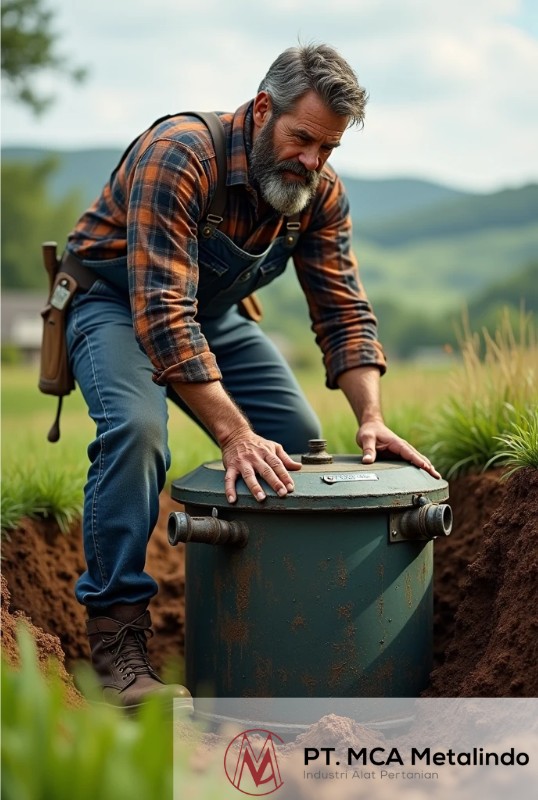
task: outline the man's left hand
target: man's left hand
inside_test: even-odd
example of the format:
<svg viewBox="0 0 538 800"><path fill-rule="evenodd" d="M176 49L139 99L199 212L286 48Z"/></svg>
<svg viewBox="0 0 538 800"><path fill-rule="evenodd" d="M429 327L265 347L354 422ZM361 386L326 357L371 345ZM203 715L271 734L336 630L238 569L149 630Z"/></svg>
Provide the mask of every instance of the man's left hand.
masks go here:
<svg viewBox="0 0 538 800"><path fill-rule="evenodd" d="M423 455L405 440L395 434L381 421L376 420L363 423L360 427L357 436L357 442L363 451L363 463L369 464L374 462L378 451L388 451L424 470L436 478L441 478L440 474L434 467L428 458Z"/></svg>

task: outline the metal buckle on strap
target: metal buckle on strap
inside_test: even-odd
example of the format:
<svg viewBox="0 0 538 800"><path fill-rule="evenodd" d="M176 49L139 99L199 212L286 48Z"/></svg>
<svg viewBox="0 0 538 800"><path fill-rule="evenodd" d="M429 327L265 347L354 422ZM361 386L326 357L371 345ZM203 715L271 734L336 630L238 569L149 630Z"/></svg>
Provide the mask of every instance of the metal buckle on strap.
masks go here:
<svg viewBox="0 0 538 800"><path fill-rule="evenodd" d="M223 221L223 217L210 213L209 213L206 218L201 228L202 235L206 238L210 238L213 234L215 230L218 226Z"/></svg>
<svg viewBox="0 0 538 800"><path fill-rule="evenodd" d="M287 232L285 240L287 245L291 247L295 246L299 237L300 229L300 222L291 220L286 221L286 228Z"/></svg>

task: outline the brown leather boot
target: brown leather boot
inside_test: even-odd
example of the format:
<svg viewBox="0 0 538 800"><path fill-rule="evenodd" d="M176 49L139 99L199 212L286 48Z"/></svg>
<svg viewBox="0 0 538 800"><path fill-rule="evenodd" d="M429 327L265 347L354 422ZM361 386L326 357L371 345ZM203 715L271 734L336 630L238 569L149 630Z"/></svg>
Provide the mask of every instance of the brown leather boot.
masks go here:
<svg viewBox="0 0 538 800"><path fill-rule="evenodd" d="M192 712L193 708L192 697L185 687L177 684L165 685L149 663L147 651L147 638L153 635L150 614L145 603L133 605L116 605L109 607L103 615L90 618L86 624L90 643L92 664L103 687L104 701L130 709L137 709L150 695L161 694L171 699L175 709Z"/></svg>

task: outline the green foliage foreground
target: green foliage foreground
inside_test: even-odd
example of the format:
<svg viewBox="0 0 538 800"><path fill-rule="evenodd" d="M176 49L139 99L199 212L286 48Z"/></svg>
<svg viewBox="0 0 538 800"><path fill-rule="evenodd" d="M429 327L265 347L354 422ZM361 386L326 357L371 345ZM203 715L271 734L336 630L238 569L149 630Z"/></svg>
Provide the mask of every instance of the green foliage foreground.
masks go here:
<svg viewBox="0 0 538 800"><path fill-rule="evenodd" d="M54 671L46 678L39 669L34 642L29 632L22 625L18 635L21 663L19 671L4 665L2 671L2 794L7 800L129 800L172 797L172 727L171 714L160 701L148 703L135 718L127 716L113 707L95 703L72 708L66 704L65 687ZM88 694L95 693L91 677L85 676Z"/></svg>

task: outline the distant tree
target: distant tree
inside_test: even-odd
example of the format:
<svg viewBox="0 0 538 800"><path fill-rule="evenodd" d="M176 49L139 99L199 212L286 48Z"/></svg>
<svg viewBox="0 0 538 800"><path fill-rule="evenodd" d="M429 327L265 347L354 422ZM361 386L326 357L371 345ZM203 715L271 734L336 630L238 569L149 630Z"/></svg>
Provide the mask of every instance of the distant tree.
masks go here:
<svg viewBox="0 0 538 800"><path fill-rule="evenodd" d="M37 74L45 70L52 70L65 74L72 80L79 81L85 77L86 73L85 69L71 67L56 49L58 34L52 29L53 13L45 8L42 0L3 0L1 8L1 71L4 85L9 93L22 103L30 107L35 114L40 114L49 106L53 99L38 92L33 84Z"/></svg>
<svg viewBox="0 0 538 800"><path fill-rule="evenodd" d="M75 217L75 212L80 208L80 199L75 191L58 201L51 200L48 185L51 176L57 168L56 158L48 158L35 163L14 162L2 164L1 174L2 178L1 211L2 222L1 237L2 267L2 289L41 289L45 292L47 285L46 275L41 258L41 242L48 240L57 240L62 249Z"/></svg>

